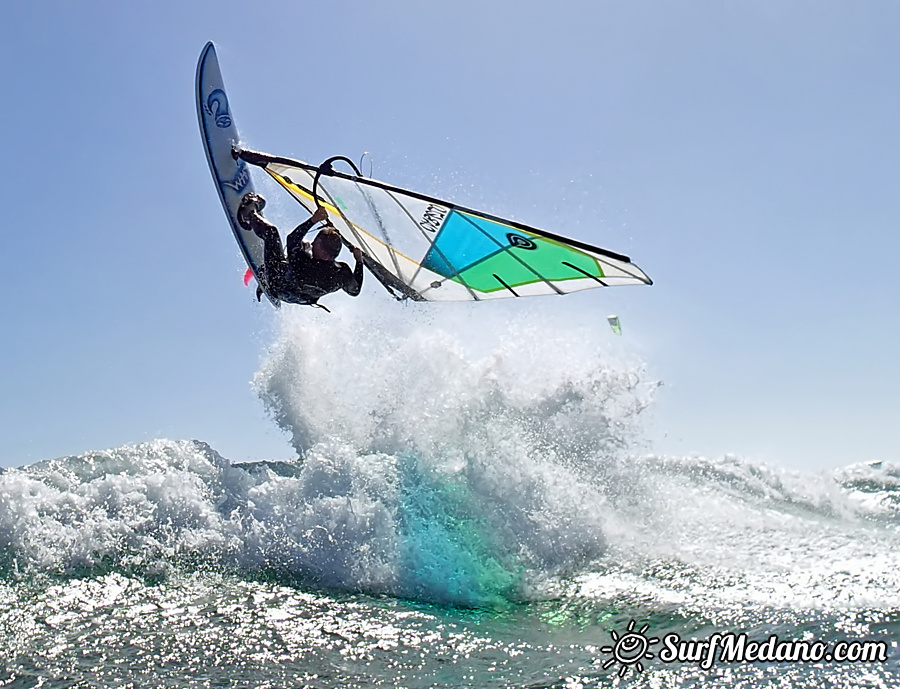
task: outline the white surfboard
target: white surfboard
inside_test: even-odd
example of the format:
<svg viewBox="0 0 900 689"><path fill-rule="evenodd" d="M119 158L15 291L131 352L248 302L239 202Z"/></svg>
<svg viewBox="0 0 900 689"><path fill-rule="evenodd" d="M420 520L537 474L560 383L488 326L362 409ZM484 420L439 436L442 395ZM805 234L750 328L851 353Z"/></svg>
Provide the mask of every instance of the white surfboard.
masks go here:
<svg viewBox="0 0 900 689"><path fill-rule="evenodd" d="M249 166L232 155L233 149L240 141L234 118L225 90L214 45L210 41L202 51L198 64L196 76L197 108L201 135L212 175L228 220L245 260L270 301L277 307L280 302L268 290L263 272L264 242L252 232L241 228L237 220L237 211L242 197L247 193L254 191Z"/></svg>

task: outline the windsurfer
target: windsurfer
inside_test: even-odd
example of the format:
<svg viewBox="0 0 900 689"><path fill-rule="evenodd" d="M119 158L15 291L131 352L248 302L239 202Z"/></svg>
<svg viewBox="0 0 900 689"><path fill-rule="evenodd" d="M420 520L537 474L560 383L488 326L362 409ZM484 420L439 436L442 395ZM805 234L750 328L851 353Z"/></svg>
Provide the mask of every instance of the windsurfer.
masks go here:
<svg viewBox="0 0 900 689"><path fill-rule="evenodd" d="M332 226L327 225L321 229L311 243L304 241L305 234L317 223L328 221L327 211L321 207L307 220L296 227L286 238L286 255L277 227L263 217L262 212L266 200L257 193L248 193L242 199L237 213L239 224L244 230L253 232L264 241L263 278L273 296L285 302L301 304L315 304L320 297L342 289L352 296L357 296L361 290L363 279L363 265L361 252L356 246L351 249L357 264L352 272L347 263L336 260L342 245L341 235ZM263 287L257 286L257 300L261 298Z"/></svg>

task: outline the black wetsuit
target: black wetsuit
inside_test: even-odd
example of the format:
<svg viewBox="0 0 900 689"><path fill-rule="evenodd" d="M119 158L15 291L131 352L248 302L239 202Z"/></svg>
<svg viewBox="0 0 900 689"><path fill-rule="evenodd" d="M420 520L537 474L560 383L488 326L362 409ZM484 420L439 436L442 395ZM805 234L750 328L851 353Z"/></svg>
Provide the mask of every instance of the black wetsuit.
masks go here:
<svg viewBox="0 0 900 689"><path fill-rule="evenodd" d="M287 257L282 244L278 229L258 213L251 213L249 219L253 231L264 240L264 276L270 293L282 301L301 304L313 303L322 296L342 289L352 296L357 296L361 290L363 278L363 264L358 262L353 272L346 263L334 260L321 260L313 257L311 244L302 240L314 223L312 218L297 226L287 237Z"/></svg>

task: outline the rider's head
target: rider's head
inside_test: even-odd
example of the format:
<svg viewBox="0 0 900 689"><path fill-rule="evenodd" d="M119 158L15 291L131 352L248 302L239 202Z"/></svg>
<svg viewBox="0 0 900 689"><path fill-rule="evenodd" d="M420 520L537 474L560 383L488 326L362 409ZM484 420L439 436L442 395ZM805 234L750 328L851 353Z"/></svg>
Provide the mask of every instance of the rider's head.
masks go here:
<svg viewBox="0 0 900 689"><path fill-rule="evenodd" d="M340 252L342 245L341 236L334 228L326 227L319 232L312 243L312 250L314 258L321 260L334 260Z"/></svg>

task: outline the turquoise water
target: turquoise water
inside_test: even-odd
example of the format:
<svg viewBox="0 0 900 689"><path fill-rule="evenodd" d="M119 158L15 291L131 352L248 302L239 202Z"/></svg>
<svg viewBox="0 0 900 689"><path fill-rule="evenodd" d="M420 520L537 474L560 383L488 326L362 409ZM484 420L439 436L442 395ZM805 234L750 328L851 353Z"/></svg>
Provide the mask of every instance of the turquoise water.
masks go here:
<svg viewBox="0 0 900 689"><path fill-rule="evenodd" d="M408 319L386 324L305 314L285 319L253 385L303 459L234 465L202 441L159 441L42 462L0 475L0 687L317 687L896 686L900 668L900 467L886 463L854 465L835 472L802 475L737 457L666 457L655 455L640 441L642 420L656 389L639 362L609 347L594 333L572 338L572 332L522 319L506 323L496 339L471 345L464 318L453 328ZM659 640L639 667L611 650L633 622L647 641L674 633L701 641L718 632L746 633L752 640L861 641L883 642L886 660L873 662L738 663L661 662ZM360 331L381 335L360 342Z"/></svg>

